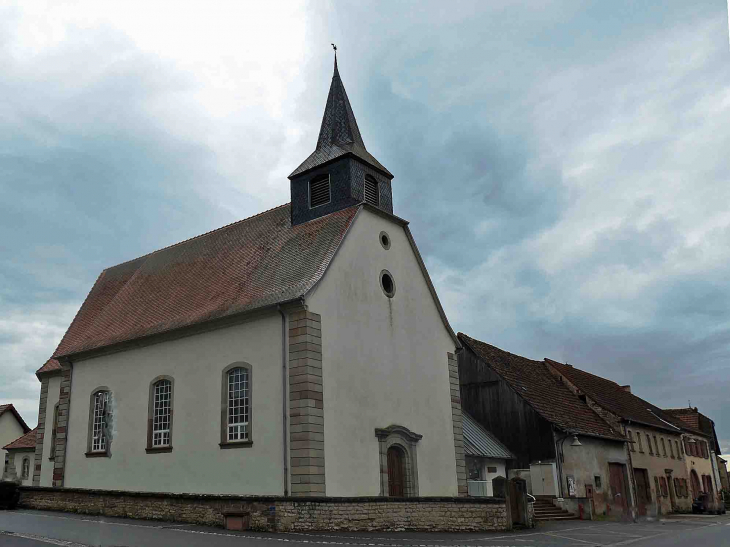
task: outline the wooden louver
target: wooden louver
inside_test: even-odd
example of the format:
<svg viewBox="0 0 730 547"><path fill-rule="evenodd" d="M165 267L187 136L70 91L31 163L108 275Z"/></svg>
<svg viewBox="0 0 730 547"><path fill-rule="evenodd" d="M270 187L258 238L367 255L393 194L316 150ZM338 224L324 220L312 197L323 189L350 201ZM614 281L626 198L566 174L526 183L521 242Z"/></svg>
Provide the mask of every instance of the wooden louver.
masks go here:
<svg viewBox="0 0 730 547"><path fill-rule="evenodd" d="M378 183L371 176L366 176L364 183L364 194L365 202L376 206L379 204L379 200Z"/></svg>
<svg viewBox="0 0 730 547"><path fill-rule="evenodd" d="M330 189L329 176L323 176L310 181L310 209L330 202Z"/></svg>

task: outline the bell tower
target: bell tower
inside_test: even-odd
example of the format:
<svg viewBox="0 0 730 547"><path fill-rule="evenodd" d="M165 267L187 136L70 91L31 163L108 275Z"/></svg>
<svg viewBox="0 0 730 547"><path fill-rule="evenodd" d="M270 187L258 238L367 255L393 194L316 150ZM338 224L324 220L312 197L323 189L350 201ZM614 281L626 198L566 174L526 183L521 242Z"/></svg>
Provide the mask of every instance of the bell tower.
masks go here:
<svg viewBox="0 0 730 547"><path fill-rule="evenodd" d="M384 166L367 151L339 73L335 54L334 71L315 151L289 175L291 192L291 225L300 224L357 204L364 202L392 214L392 194L391 183L393 176Z"/></svg>

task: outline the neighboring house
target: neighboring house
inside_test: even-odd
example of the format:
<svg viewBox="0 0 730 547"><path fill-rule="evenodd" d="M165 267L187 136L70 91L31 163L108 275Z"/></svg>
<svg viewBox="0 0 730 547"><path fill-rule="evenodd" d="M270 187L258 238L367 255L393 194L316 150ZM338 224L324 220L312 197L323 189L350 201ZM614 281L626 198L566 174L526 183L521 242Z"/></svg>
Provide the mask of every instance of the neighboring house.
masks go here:
<svg viewBox="0 0 730 547"><path fill-rule="evenodd" d="M592 500L595 513L628 513L633 505L627 470L628 460L623 434L614 429L586 404L552 376L544 363L512 354L459 333L463 349L458 355L462 409L507 447L514 456L508 463L508 475L525 477L529 468L530 494L549 498L586 498Z"/></svg>
<svg viewBox="0 0 730 547"><path fill-rule="evenodd" d="M727 460L718 455L717 457L720 479L721 486L721 490L724 490L726 492L730 492L730 478L728 474L727 465Z"/></svg>
<svg viewBox="0 0 730 547"><path fill-rule="evenodd" d="M495 496L492 482L497 477L507 478L507 462L514 459L514 455L491 433L481 426L468 413L462 412L462 418L465 460L466 463L469 495L478 497L489 496Z"/></svg>
<svg viewBox="0 0 730 547"><path fill-rule="evenodd" d="M33 429L19 438L8 444L2 447L8 454L8 465L4 476L12 480L19 480L22 485L31 485L33 475L32 471L36 441L36 429Z"/></svg>
<svg viewBox="0 0 730 547"><path fill-rule="evenodd" d="M30 429L15 408L13 404L2 404L0 407L0 447L2 447L28 432ZM2 471L4 472L9 462L9 454L4 448L0 448L0 456L4 465Z"/></svg>
<svg viewBox="0 0 730 547"><path fill-rule="evenodd" d="M685 434L683 435L684 449L686 456L685 460L694 498L702 492L707 493L716 498L721 488L719 470L716 456L720 453L720 449L715 430L714 423L710 418L702 414L695 408L665 409L665 412L684 423Z"/></svg>
<svg viewBox="0 0 730 547"><path fill-rule="evenodd" d="M691 510L692 501L682 444L683 429L681 424L657 407L631 393L630 386L622 386L612 381L586 372L567 364L562 364L546 358L545 363L550 372L616 429L623 432L628 439L630 448L627 452L636 493L638 515L653 515L660 512L665 514L674 511L686 512Z"/></svg>
<svg viewBox="0 0 730 547"><path fill-rule="evenodd" d="M315 151L290 175L291 203L102 271L51 359L36 373L42 384L34 484L114 490L261 495L334 496L452 496L467 495L456 358L459 342L450 328L406 221L393 215L392 174L366 150L336 65Z"/></svg>

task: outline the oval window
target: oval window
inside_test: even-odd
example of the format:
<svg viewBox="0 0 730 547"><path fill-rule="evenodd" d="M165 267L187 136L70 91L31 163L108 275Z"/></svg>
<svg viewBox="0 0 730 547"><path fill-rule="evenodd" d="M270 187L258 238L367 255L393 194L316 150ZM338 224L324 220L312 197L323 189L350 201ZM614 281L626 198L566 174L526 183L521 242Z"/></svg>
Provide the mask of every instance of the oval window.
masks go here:
<svg viewBox="0 0 730 547"><path fill-rule="evenodd" d="M383 270L380 275L380 281L381 287L386 296L390 298L394 296L396 288L394 280L392 274L386 270Z"/></svg>
<svg viewBox="0 0 730 547"><path fill-rule="evenodd" d="M382 247L387 250L390 248L391 243L389 235L384 231L381 231L379 235L379 240Z"/></svg>

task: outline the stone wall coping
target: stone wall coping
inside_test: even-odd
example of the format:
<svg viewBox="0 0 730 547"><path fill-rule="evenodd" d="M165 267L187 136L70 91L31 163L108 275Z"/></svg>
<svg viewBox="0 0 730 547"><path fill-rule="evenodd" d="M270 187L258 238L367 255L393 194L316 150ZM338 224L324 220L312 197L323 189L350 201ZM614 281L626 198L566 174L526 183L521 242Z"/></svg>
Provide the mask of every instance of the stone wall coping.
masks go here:
<svg viewBox="0 0 730 547"><path fill-rule="evenodd" d="M103 496L120 496L158 498L196 499L202 501L229 501L252 502L289 502L297 504L345 503L447 503L480 505L505 504L505 498L489 497L442 497L432 496L399 498L395 497L377 496L351 497L321 497L310 496L302 497L255 495L208 494L151 492L93 489L62 487L21 486L19 491L58 493L74 493Z"/></svg>

